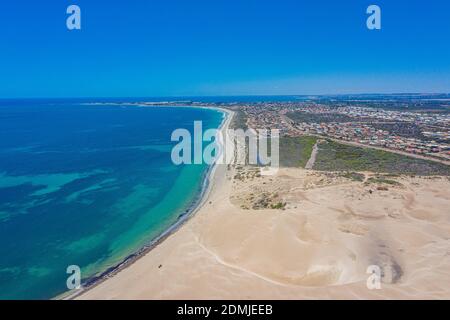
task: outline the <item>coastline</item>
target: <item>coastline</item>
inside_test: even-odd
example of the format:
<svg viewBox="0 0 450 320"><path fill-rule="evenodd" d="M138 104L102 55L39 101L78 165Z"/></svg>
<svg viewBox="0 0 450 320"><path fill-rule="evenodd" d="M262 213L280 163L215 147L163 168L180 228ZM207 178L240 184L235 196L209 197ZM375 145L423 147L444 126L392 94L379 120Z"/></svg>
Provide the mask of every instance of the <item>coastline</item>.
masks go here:
<svg viewBox="0 0 450 320"><path fill-rule="evenodd" d="M396 182L388 185L368 181L378 176L372 172L360 172L364 177L363 182L343 177L338 174L298 168L281 168L275 176L260 176L250 167L216 165L208 189L194 214L162 241L134 262L76 298L86 300L167 300L194 300L337 299L449 299L450 288L444 285L450 281L450 257L447 253L449 224L448 215L450 179L446 177L413 177L405 175L388 178ZM370 290L367 286L367 267L375 264L381 267L384 275L381 290ZM270 206L263 208L259 204L265 199L286 204L282 209L275 209Z"/></svg>
<svg viewBox="0 0 450 320"><path fill-rule="evenodd" d="M132 265L141 258L150 252L176 232L198 212L207 201L214 184L215 174L216 174L217 164L213 164L207 168L202 177L202 185L201 190L188 207L185 212L179 215L175 223L165 230L157 237L135 252L129 255L118 264L107 269L98 275L89 278L85 281L80 289L65 292L53 298L59 300L73 300L86 293L94 288ZM219 131L226 132L233 117L234 112L227 109L216 107L192 106L187 107L189 108L210 109L218 111L224 114L224 118L219 128ZM185 107L183 106L175 106L178 107Z"/></svg>
<svg viewBox="0 0 450 320"><path fill-rule="evenodd" d="M212 189L208 200L191 219L164 241L133 264L77 298L85 300L198 300L339 299L449 299L450 289L445 285L450 279L450 256L446 255L448 248L448 227L446 208L450 203L450 198L446 195L450 182L447 178L399 177L400 186L390 186L387 192L361 182L308 170L293 168L282 168L276 176L265 176L243 180L233 179L235 170L229 171L221 164L214 179L217 183ZM252 194L263 194L277 191L287 203L285 210L241 208L250 204ZM380 291L367 288L367 266L376 264L384 269L384 277ZM249 175L253 168L247 168L244 175ZM375 174L366 172L367 178Z"/></svg>

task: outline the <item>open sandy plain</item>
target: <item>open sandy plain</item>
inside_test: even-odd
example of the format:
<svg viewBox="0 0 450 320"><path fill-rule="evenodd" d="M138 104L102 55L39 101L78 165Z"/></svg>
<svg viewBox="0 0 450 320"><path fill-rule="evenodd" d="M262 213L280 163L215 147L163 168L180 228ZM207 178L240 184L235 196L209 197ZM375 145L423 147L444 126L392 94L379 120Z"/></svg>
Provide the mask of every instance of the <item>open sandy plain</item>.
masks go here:
<svg viewBox="0 0 450 320"><path fill-rule="evenodd" d="M201 208L188 222L166 240L133 264L79 297L83 299L389 299L450 298L450 180L446 177L384 177L385 183L370 173L362 173L362 182L339 174L300 169L282 169L274 176L261 176L255 168L219 165L216 169L211 192ZM380 289L368 289L367 282L370 275L367 270L372 264L380 267L382 279Z"/></svg>

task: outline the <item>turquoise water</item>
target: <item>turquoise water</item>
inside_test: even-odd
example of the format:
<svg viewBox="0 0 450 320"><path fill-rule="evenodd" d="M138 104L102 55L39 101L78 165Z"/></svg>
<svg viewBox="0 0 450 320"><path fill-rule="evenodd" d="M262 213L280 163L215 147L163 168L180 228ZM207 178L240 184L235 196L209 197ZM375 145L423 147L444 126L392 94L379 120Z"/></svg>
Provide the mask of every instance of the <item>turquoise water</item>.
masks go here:
<svg viewBox="0 0 450 320"><path fill-rule="evenodd" d="M115 265L159 235L177 220L193 202L201 188L207 167L203 165L174 166L169 155L174 142L169 141L172 131L177 128L186 128L192 132L194 120L202 120L204 128L217 128L223 120L223 114L214 110L162 107L152 108L112 106L91 106L60 102L10 102L0 102L0 299L48 299L66 291L66 268L70 265L80 265L83 279L87 279Z"/></svg>

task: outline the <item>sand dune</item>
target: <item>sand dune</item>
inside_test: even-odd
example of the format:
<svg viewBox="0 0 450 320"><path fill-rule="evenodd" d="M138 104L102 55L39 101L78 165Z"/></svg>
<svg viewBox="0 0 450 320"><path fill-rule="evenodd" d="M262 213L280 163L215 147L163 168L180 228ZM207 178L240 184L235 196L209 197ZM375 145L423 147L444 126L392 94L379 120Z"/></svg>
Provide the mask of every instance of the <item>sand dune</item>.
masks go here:
<svg viewBox="0 0 450 320"><path fill-rule="evenodd" d="M359 182L334 175L299 169L281 169L276 177L254 175L251 169L240 169L244 179L235 179L236 172L221 165L217 170L212 193L198 213L184 226L160 245L129 267L82 295L83 299L329 299L450 298L450 223L449 200L450 181L446 178L396 178L399 184L380 188L378 184ZM369 275L366 271L369 265L379 265L383 276L380 290L369 290L365 284ZM261 208L253 202L262 202L257 196L262 193L269 194L268 208ZM270 209L270 200L285 203L284 209Z"/></svg>

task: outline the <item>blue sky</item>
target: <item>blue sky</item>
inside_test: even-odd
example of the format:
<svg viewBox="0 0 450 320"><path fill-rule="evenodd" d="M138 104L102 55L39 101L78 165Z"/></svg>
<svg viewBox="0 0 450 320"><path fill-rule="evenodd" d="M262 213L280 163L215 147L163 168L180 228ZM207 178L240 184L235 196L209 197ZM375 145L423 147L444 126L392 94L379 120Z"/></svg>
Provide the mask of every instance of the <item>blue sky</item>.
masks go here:
<svg viewBox="0 0 450 320"><path fill-rule="evenodd" d="M314 94L394 92L450 92L450 1L400 0L326 0L129 0L125 1L107 0L46 0L36 1L3 1L0 11L0 98L17 97L123 97L207 95ZM371 4L378 4L382 10L382 30L372 32L366 28L366 7ZM71 4L78 4L82 11L82 31L69 31L66 27L66 7Z"/></svg>

